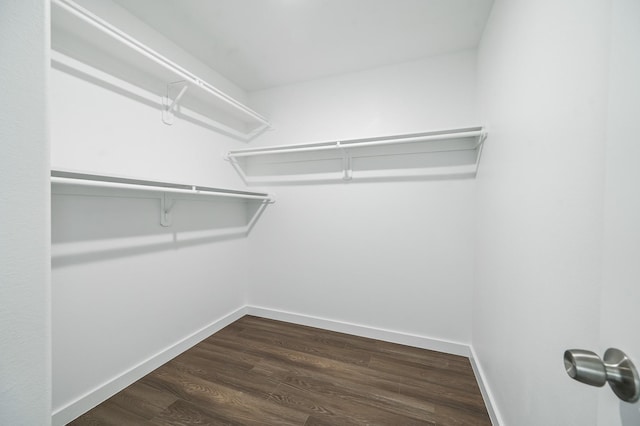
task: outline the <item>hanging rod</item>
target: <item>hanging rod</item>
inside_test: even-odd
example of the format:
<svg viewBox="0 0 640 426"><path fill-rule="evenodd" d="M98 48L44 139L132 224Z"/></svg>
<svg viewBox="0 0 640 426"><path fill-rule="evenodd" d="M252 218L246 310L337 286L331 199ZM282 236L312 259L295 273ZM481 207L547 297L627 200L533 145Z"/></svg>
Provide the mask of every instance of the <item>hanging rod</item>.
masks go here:
<svg viewBox="0 0 640 426"><path fill-rule="evenodd" d="M190 72L127 34L74 2L70 0L52 0L52 3L62 8L93 27L99 30L133 50L164 68L174 73L189 82L195 85L239 111L268 127L272 126L267 119L230 96Z"/></svg>
<svg viewBox="0 0 640 426"><path fill-rule="evenodd" d="M484 140L486 133L482 127L467 128L442 131L388 136L371 138L353 139L337 141L331 141L307 144L272 146L274 147L247 149L229 151L226 156L228 160L231 158L292 153L355 148L388 145L456 139L475 137L480 141L471 148L450 149L453 150L472 150L477 148L480 143Z"/></svg>
<svg viewBox="0 0 640 426"><path fill-rule="evenodd" d="M143 180L101 175L81 173L57 170L51 170L51 183L99 187L121 189L126 189L185 194L196 195L206 195L254 200L259 200L271 203L274 202L273 196L267 193L254 192L237 190L171 183L156 181Z"/></svg>

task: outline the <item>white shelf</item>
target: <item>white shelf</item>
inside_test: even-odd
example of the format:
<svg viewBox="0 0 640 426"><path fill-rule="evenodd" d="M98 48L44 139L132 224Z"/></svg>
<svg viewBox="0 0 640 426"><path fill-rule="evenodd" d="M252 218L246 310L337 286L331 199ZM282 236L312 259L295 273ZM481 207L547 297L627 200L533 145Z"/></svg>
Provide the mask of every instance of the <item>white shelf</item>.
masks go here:
<svg viewBox="0 0 640 426"><path fill-rule="evenodd" d="M218 188L172 183L157 181L144 180L113 176L82 173L59 170L51 170L51 182L61 184L114 188L119 189L126 189L195 195L206 195L254 200L271 201L271 196L267 193Z"/></svg>
<svg viewBox="0 0 640 426"><path fill-rule="evenodd" d="M249 140L270 127L269 121L264 117L191 72L174 62L82 7L70 0L52 0L52 48L64 54L103 70L108 58L114 59L117 64L111 66L113 72L118 77L128 80L162 98L163 120L170 125L179 105L208 117L213 122L208 124L223 132L244 140ZM122 64L128 69L123 70Z"/></svg>
<svg viewBox="0 0 640 426"><path fill-rule="evenodd" d="M441 177L474 177L477 171L482 148L486 135L484 127L474 127L417 133L289 145L285 145L228 151L226 157L247 184L267 183L308 182L360 179L368 180L432 178Z"/></svg>
<svg viewBox="0 0 640 426"><path fill-rule="evenodd" d="M182 196L209 197L221 197L249 201L260 202L264 205L275 202L274 197L269 193L246 191L233 189L206 187L204 186L136 179L126 177L92 174L61 170L51 170L51 184L60 185L93 190L89 193L79 193L74 190L73 195L93 195L118 196L111 193L97 193L95 189L103 189L117 191L136 192L135 198L142 198L146 196L159 199L161 204L161 216L160 221L163 226L170 226L171 222L170 212L176 199L170 197ZM54 190L53 193L62 194L69 193L64 191Z"/></svg>

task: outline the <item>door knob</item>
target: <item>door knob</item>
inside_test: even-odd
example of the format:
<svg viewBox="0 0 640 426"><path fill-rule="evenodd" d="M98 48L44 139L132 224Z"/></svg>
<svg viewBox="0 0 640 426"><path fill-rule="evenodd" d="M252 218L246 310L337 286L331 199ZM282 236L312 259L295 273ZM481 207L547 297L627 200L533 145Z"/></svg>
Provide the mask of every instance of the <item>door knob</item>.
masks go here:
<svg viewBox="0 0 640 426"><path fill-rule="evenodd" d="M564 364L567 374L573 379L589 385L602 387L607 381L615 394L625 402L636 402L640 397L640 378L634 365L625 353L615 348L610 348L604 353L604 361L593 352L580 349L572 349L564 352Z"/></svg>

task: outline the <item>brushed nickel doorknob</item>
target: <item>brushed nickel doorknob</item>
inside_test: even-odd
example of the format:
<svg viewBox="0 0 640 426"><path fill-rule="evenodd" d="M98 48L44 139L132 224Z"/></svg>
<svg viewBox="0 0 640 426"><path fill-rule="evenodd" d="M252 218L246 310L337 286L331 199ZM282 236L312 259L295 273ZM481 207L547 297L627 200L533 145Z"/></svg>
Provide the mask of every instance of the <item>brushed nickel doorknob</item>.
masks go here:
<svg viewBox="0 0 640 426"><path fill-rule="evenodd" d="M567 374L573 379L592 386L602 387L607 381L615 394L622 400L628 402L636 402L640 397L640 378L634 365L624 352L615 348L610 348L605 351L604 362L595 352L579 349L572 349L564 352L564 364Z"/></svg>

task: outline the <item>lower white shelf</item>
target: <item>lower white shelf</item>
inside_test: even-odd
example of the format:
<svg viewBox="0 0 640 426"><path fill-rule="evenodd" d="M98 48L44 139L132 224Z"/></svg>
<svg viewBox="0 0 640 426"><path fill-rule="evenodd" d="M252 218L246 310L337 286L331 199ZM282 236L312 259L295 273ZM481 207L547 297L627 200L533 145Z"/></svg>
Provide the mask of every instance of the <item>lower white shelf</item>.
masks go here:
<svg viewBox="0 0 640 426"><path fill-rule="evenodd" d="M230 198L249 201L260 202L265 205L275 202L274 195L267 193L221 188L182 184L158 181L144 180L117 176L103 175L61 170L51 170L51 183L57 185L71 186L85 188L102 188L116 190L134 191L141 197L145 194L154 194L152 198L159 198L161 205L160 220L161 226L171 226L171 211L175 202L172 196L179 195L218 197ZM65 193L58 191L51 191L55 193Z"/></svg>
<svg viewBox="0 0 640 426"><path fill-rule="evenodd" d="M256 192L191 185L127 178L112 176L91 174L57 170L51 170L51 183L125 189L187 194L198 195L206 195L249 199L273 202L273 196L267 193Z"/></svg>

